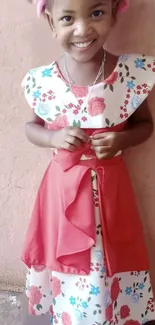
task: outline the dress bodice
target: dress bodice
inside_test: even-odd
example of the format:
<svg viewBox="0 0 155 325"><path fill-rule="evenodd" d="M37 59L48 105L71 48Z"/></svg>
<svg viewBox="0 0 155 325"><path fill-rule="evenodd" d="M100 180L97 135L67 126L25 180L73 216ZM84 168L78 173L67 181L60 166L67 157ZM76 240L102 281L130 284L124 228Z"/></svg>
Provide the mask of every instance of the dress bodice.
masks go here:
<svg viewBox="0 0 155 325"><path fill-rule="evenodd" d="M37 115L47 123L49 128L54 129L67 126L72 126L91 129L112 127L120 124L126 121L135 111L148 96L155 83L155 58L142 55L124 55L119 57L118 61L114 70L107 79L93 87L74 87L70 88L68 84L64 79L60 72L56 62L49 65L30 70L26 75L23 81L24 92L27 102Z"/></svg>

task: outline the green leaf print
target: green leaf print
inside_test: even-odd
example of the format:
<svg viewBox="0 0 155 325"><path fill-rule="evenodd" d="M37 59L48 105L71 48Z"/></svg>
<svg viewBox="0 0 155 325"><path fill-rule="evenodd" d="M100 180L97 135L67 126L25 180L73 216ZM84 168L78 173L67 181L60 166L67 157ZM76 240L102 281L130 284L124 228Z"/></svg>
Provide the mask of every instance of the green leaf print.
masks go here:
<svg viewBox="0 0 155 325"><path fill-rule="evenodd" d="M56 304L56 299L54 297L53 302L54 307Z"/></svg>
<svg viewBox="0 0 155 325"><path fill-rule="evenodd" d="M125 64L125 68L128 72L129 71L129 67L126 65Z"/></svg>
<svg viewBox="0 0 155 325"><path fill-rule="evenodd" d="M113 89L113 85L110 85L110 89L113 93L114 87Z"/></svg>
<svg viewBox="0 0 155 325"><path fill-rule="evenodd" d="M30 88L27 89L27 94L31 93L30 92Z"/></svg>
<svg viewBox="0 0 155 325"><path fill-rule="evenodd" d="M36 306L37 310L38 310L42 309L42 305L41 304L37 304Z"/></svg>
<svg viewBox="0 0 155 325"><path fill-rule="evenodd" d="M56 110L60 112L60 107L58 106L56 106Z"/></svg>
<svg viewBox="0 0 155 325"><path fill-rule="evenodd" d="M34 83L36 83L36 80L33 76L32 81Z"/></svg>
<svg viewBox="0 0 155 325"><path fill-rule="evenodd" d="M31 77L30 79L30 75L27 79L27 81L30 81Z"/></svg>
<svg viewBox="0 0 155 325"><path fill-rule="evenodd" d="M52 122L52 119L50 118L45 119L49 122Z"/></svg>
<svg viewBox="0 0 155 325"><path fill-rule="evenodd" d="M106 118L105 121L108 126L110 125L110 123L109 119Z"/></svg>
<svg viewBox="0 0 155 325"><path fill-rule="evenodd" d="M70 91L70 87L68 87L66 91L66 93Z"/></svg>
<svg viewBox="0 0 155 325"><path fill-rule="evenodd" d="M80 128L81 127L81 123L80 120L76 122L74 119L73 124L74 127L79 127Z"/></svg>

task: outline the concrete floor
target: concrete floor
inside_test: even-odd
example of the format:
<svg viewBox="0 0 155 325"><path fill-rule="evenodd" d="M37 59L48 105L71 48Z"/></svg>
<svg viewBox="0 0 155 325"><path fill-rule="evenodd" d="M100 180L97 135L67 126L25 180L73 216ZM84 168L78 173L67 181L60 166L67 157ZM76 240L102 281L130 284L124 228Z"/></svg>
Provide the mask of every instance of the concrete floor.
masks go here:
<svg viewBox="0 0 155 325"><path fill-rule="evenodd" d="M27 303L27 299L26 299L24 294L15 293L9 292L0 292L0 325L50 325L49 317L47 316L33 317L35 316L29 316L27 310L28 310Z"/></svg>

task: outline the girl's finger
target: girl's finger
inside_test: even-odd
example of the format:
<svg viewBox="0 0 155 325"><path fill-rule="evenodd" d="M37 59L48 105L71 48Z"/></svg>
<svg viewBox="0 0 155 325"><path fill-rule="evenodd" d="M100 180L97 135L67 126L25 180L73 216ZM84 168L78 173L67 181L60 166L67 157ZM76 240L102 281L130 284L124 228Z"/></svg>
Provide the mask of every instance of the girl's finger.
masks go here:
<svg viewBox="0 0 155 325"><path fill-rule="evenodd" d="M100 139L93 139L91 142L92 146L95 147L104 146L108 146L109 144L109 140L107 138L104 138Z"/></svg>
<svg viewBox="0 0 155 325"><path fill-rule="evenodd" d="M66 142L77 147L81 146L82 145L82 141L75 137L74 136L68 135L65 140L65 142Z"/></svg>
<svg viewBox="0 0 155 325"><path fill-rule="evenodd" d="M69 131L69 133L71 136L76 138L84 142L88 142L90 141L89 137L84 131L79 128L71 128Z"/></svg>
<svg viewBox="0 0 155 325"><path fill-rule="evenodd" d="M110 147L108 146L94 146L96 147L92 146L92 150L93 150L97 153L104 154L109 152L110 151Z"/></svg>

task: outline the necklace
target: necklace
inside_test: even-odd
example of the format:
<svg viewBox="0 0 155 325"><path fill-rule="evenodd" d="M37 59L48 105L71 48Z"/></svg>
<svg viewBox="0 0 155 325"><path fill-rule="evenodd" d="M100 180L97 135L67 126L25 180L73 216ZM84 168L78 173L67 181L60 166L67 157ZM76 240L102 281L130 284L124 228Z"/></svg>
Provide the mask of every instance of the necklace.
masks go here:
<svg viewBox="0 0 155 325"><path fill-rule="evenodd" d="M88 86L94 86L102 75L102 80L104 80L104 68L106 60L106 51L104 51L104 56L102 60L101 65L99 69L95 79L93 83ZM71 86L75 84L75 83L72 79L69 73L67 65L67 53L65 53L64 58L64 68L67 78L68 84L69 82L70 89L73 87Z"/></svg>
<svg viewBox="0 0 155 325"><path fill-rule="evenodd" d="M106 51L104 51L104 56L102 60L101 65L99 69L95 79L93 83L90 85L89 84L89 88L91 86L91 91L90 89L88 97L85 100L83 104L84 108L84 112L87 108L87 105L90 99L94 89L94 87L101 76L102 76L102 80L104 80L104 70L106 59ZM72 89L74 82L71 78L69 72L68 73L67 62L67 55L65 52L64 61L64 68L67 78L68 83L71 91L72 91Z"/></svg>

